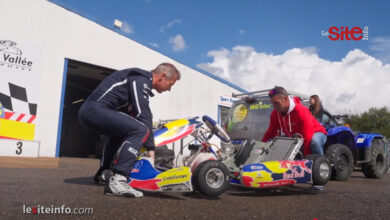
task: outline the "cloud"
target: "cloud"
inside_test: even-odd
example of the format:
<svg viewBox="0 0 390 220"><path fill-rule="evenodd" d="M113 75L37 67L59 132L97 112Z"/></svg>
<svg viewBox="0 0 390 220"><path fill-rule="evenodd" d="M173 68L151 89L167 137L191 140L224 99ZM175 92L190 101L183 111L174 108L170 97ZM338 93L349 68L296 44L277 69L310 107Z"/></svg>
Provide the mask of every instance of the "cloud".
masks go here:
<svg viewBox="0 0 390 220"><path fill-rule="evenodd" d="M371 40L371 43L370 48L374 53L374 55L386 63L390 63L390 36L386 36L388 37L376 37Z"/></svg>
<svg viewBox="0 0 390 220"><path fill-rule="evenodd" d="M360 113L371 107L377 107L390 106L390 64L386 64L358 49L351 50L339 61L330 61L319 57L317 53L317 49L313 47L303 48L296 48L290 49L279 55L274 55L256 51L252 47L246 46L235 46L231 50L223 48L219 50L213 50L208 52L208 56L212 58L212 62L199 64L197 66L202 69L215 74L249 91L253 91L272 88L276 85L284 87L289 90L303 93L309 95L318 94L323 101L324 107L333 113Z"/></svg>
<svg viewBox="0 0 390 220"><path fill-rule="evenodd" d="M126 33L131 34L135 33L134 32L134 30L132 26L132 25L125 21L123 21L122 24L121 30Z"/></svg>
<svg viewBox="0 0 390 220"><path fill-rule="evenodd" d="M240 33L241 35L245 33L245 30L240 29L239 31L239 35Z"/></svg>
<svg viewBox="0 0 390 220"><path fill-rule="evenodd" d="M159 48L159 45L156 43L152 43L150 42L149 44L154 47L157 48Z"/></svg>
<svg viewBox="0 0 390 220"><path fill-rule="evenodd" d="M176 19L172 21L165 25L160 28L160 32L164 33L167 29L171 28L172 26L176 24L180 24L181 22L181 20L180 19Z"/></svg>
<svg viewBox="0 0 390 220"><path fill-rule="evenodd" d="M169 44L170 42L173 46L172 50L173 49L175 51L179 51L183 50L187 47L184 39L182 36L182 35L179 34L174 37L171 37L169 40Z"/></svg>

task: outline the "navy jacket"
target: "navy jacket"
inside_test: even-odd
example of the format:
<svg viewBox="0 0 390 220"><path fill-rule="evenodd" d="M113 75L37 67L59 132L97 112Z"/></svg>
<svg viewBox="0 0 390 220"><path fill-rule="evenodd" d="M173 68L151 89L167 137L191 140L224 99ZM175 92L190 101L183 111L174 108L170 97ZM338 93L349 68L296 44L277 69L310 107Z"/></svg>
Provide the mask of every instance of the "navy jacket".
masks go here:
<svg viewBox="0 0 390 220"><path fill-rule="evenodd" d="M94 101L108 108L128 113L146 126L149 130L149 135L144 145L149 150L153 150L155 147L152 126L152 114L149 105L149 97L153 97L155 95L151 92L152 86L152 73L138 68L132 68L114 72L104 79L88 98L85 102Z"/></svg>

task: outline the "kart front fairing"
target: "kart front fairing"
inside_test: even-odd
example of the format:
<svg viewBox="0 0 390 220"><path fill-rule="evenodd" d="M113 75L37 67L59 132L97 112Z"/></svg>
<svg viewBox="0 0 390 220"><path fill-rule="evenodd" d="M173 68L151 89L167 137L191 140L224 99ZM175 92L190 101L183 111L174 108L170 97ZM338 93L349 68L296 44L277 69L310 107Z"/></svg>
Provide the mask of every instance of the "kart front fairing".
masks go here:
<svg viewBox="0 0 390 220"><path fill-rule="evenodd" d="M161 192L170 191L183 192L192 191L191 177L192 175L191 171L189 167L179 167L175 168L162 172L158 170L153 167L151 161L147 158L142 158L136 162L132 171L130 175L129 184L131 186L138 189L148 191L154 191Z"/></svg>
<svg viewBox="0 0 390 220"><path fill-rule="evenodd" d="M134 188L146 191L151 191L162 192L166 191L185 192L193 190L191 182L192 173L190 167L181 166L164 171L157 170L154 166L153 160L149 158L144 158L140 157L135 164L129 178L129 185ZM162 127L154 131L155 145L157 147L171 143L181 139L191 134L203 124L195 119L198 118L192 118L190 119L181 119L172 121L166 124Z"/></svg>
<svg viewBox="0 0 390 220"><path fill-rule="evenodd" d="M312 160L300 160L292 161L282 160L280 161L269 161L260 163L250 164L246 165L242 168L240 178L232 179L232 183L240 184L247 187L256 188L264 188L279 187L284 186L293 185L297 183L306 183L312 180Z"/></svg>

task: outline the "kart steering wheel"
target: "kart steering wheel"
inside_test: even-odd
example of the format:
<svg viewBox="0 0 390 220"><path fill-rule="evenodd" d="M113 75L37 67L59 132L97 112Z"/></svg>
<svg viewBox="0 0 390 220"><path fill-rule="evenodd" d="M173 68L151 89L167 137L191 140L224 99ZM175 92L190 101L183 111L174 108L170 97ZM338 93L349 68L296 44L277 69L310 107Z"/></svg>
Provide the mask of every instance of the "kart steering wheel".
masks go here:
<svg viewBox="0 0 390 220"><path fill-rule="evenodd" d="M229 136L220 125L215 122L212 118L206 115L205 114L202 118L202 119L207 126L211 131L214 134L218 137L223 141L228 143L229 141L230 143L230 138Z"/></svg>

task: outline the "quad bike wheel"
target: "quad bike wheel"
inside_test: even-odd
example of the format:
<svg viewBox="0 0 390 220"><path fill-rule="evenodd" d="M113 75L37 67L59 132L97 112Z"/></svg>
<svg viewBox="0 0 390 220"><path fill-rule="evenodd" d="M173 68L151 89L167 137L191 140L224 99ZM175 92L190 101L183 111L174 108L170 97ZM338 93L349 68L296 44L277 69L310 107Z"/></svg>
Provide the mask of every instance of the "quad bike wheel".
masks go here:
<svg viewBox="0 0 390 220"><path fill-rule="evenodd" d="M381 178L386 174L387 170L387 161L385 155L384 149L383 149L381 140L377 139L373 139L371 146L371 162L362 165L362 171L367 178Z"/></svg>
<svg viewBox="0 0 390 220"><path fill-rule="evenodd" d="M332 168L332 174L331 179L334 180L341 181L345 181L349 179L350 178L353 167L353 156L351 151L346 145L340 144L334 144L329 146L325 153L329 161Z"/></svg>
<svg viewBox="0 0 390 220"><path fill-rule="evenodd" d="M313 185L315 185L319 186L327 184L331 177L331 171L332 171L329 160L324 156L322 155L315 154L312 154L305 156L305 159L308 159L313 161L312 170L312 175Z"/></svg>
<svg viewBox="0 0 390 220"><path fill-rule="evenodd" d="M194 173L192 181L196 189L203 194L209 196L219 196L227 190L229 186L229 173L225 165L219 161L213 160L205 161L200 164L196 169Z"/></svg>

